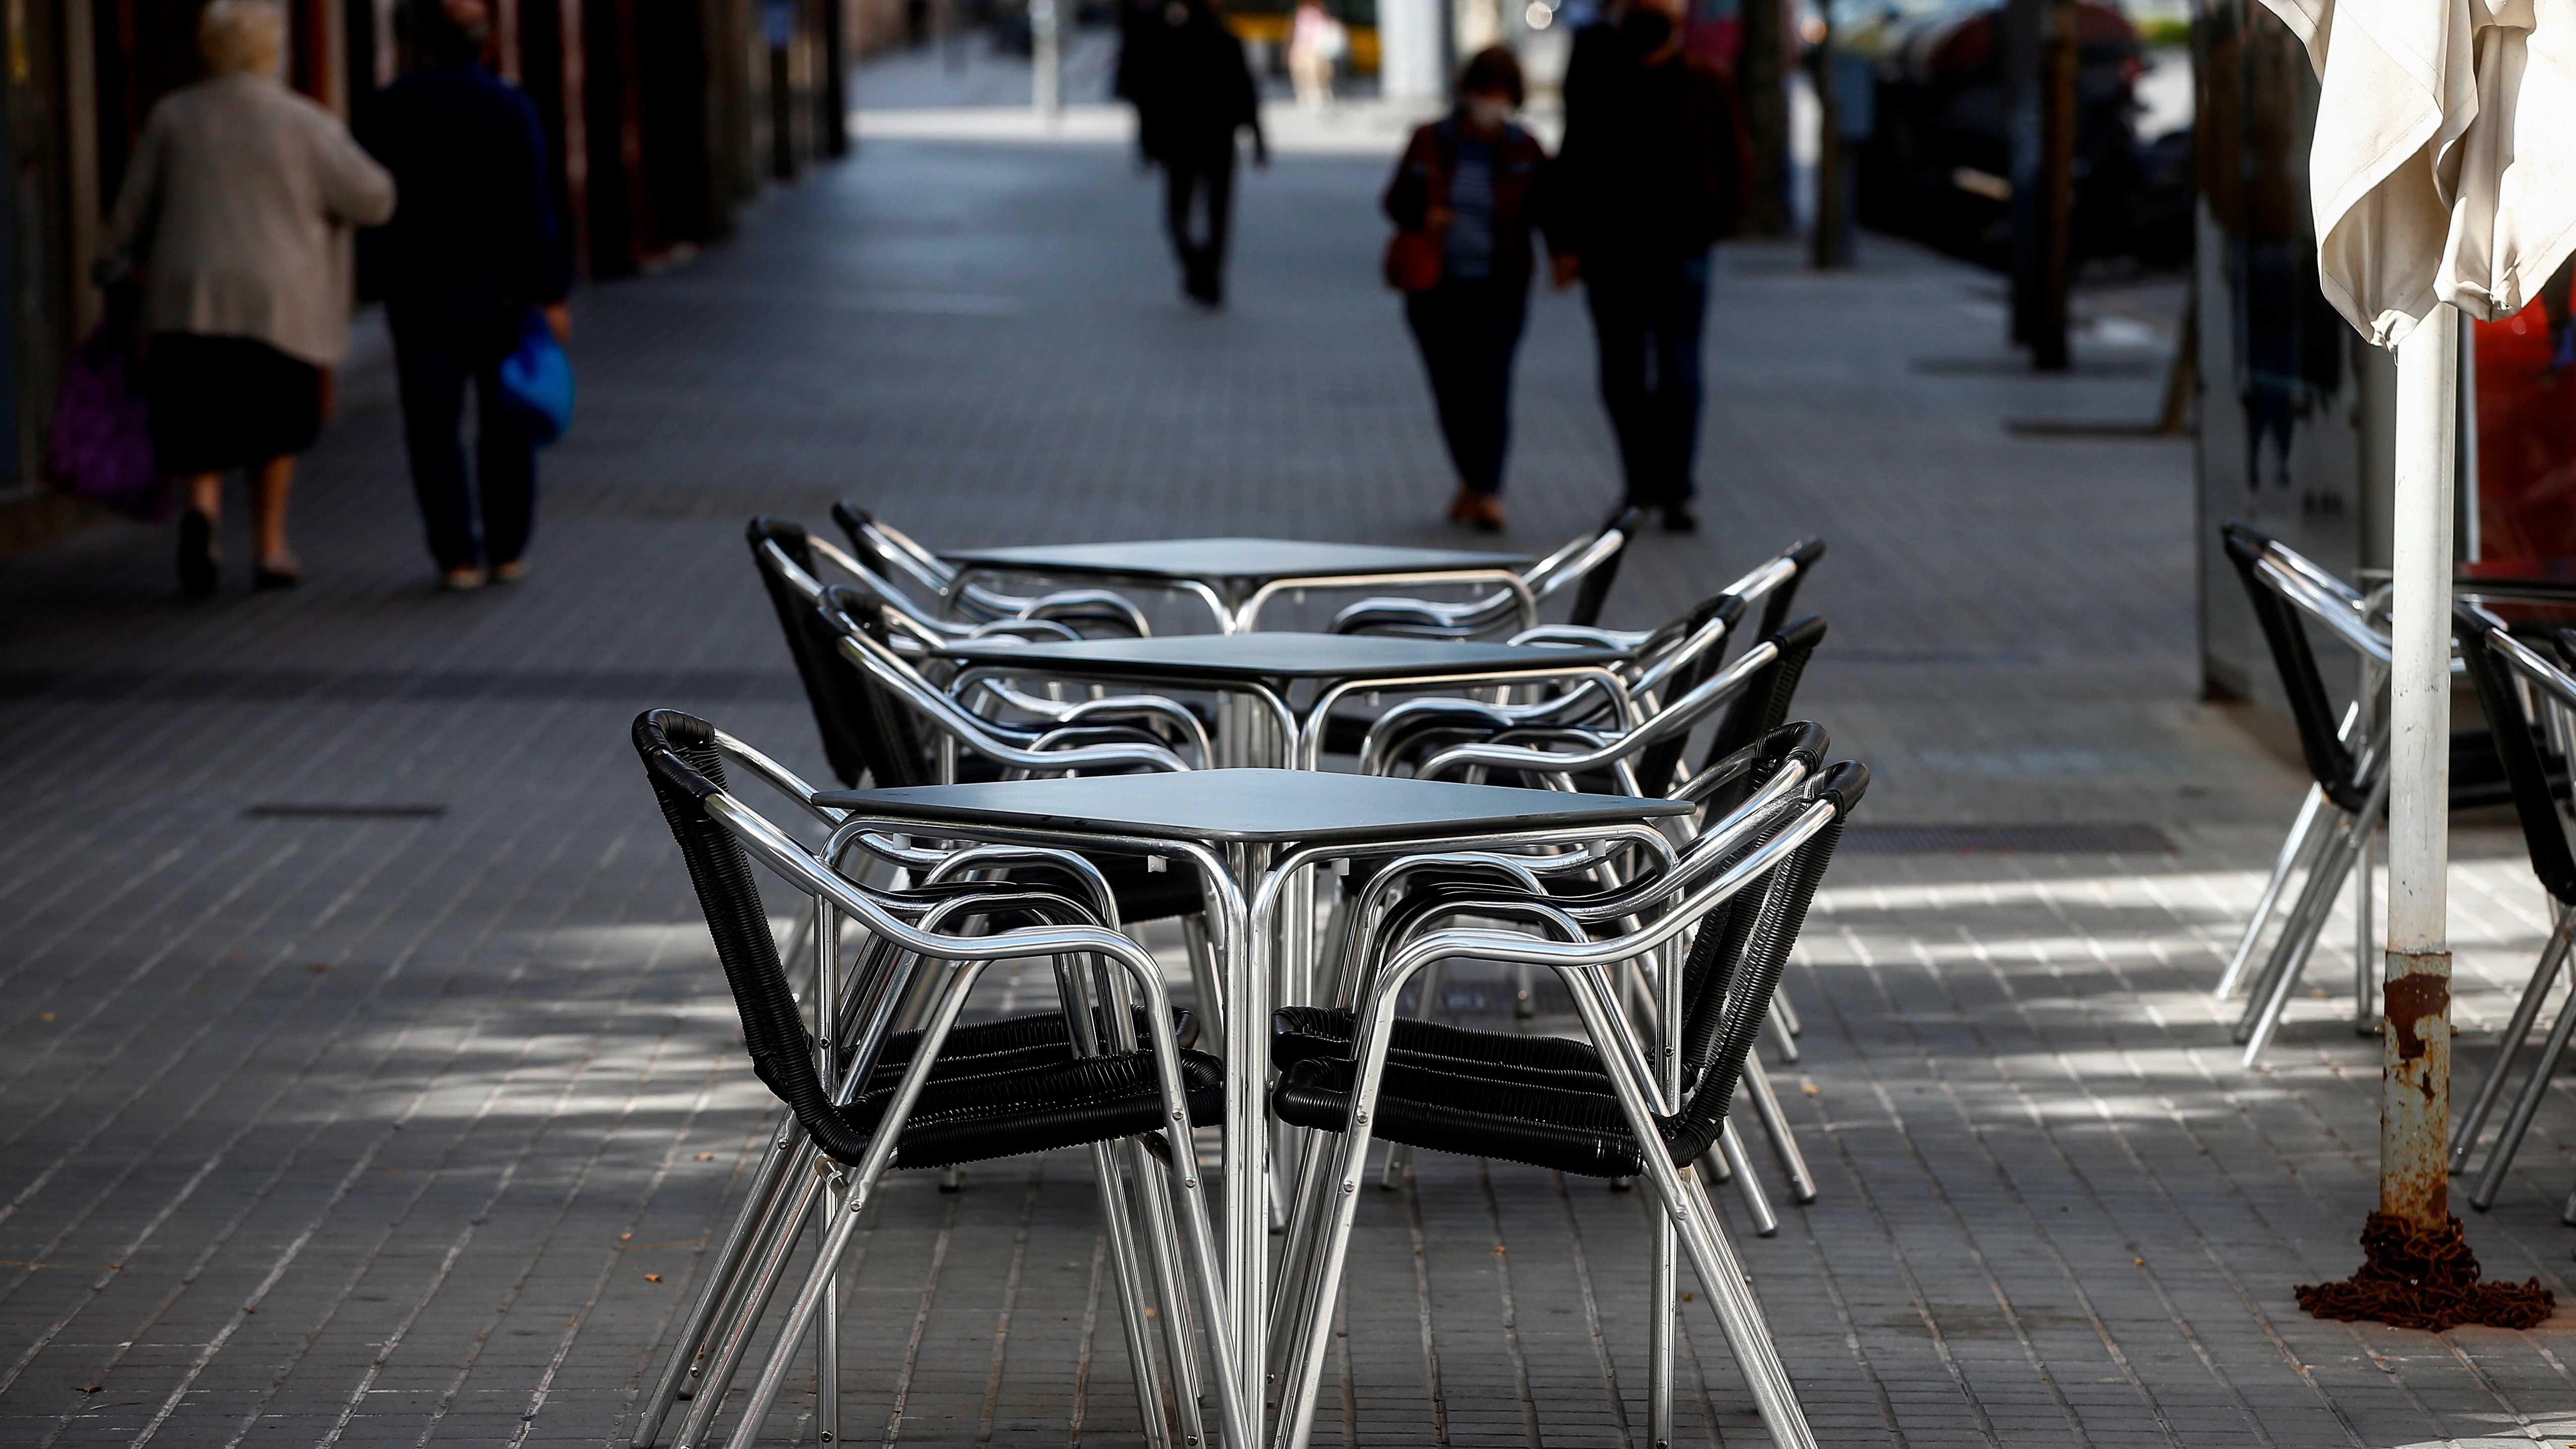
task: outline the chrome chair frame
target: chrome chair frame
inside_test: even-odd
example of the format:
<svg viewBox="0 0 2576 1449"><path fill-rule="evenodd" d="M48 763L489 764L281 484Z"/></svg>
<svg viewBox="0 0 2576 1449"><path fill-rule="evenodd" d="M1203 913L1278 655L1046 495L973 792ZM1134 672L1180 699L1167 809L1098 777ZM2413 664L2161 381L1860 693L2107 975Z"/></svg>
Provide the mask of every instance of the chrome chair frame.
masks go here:
<svg viewBox="0 0 2576 1449"><path fill-rule="evenodd" d="M718 1316L713 1301L730 1296L737 1311L680 1436L683 1449L703 1445L724 1391L793 1249L800 1227L828 1186L834 1199L821 1246L729 1442L747 1447L784 1385L808 1326L829 1323L840 1263L970 991L985 968L997 960L1082 958L1115 966L1142 1000L1169 1127L1136 1146L1137 1190L1150 1202L1143 1165L1147 1153L1162 1165L1163 1211L1179 1219L1199 1310L1211 1326L1229 1321L1189 1125L1169 1002L1157 963L1131 939L1099 926L1036 926L971 938L944 934L923 924L981 899L971 895L914 923L835 871L785 831L672 755L669 762L694 780L684 786L711 820L740 842L750 856L815 900L818 911L849 917L885 946L910 954L901 970L939 961L944 966L918 1046L861 1160L831 1180L811 1170L792 1174L790 1130L776 1135L761 1180L793 1176L799 1185L784 1204L772 1203L763 1226L746 1234L739 1216L724 1255L739 1260L750 1239L765 1238L755 1279L722 1292L710 1284L703 1321ZM718 751L744 764L821 820L847 825L842 813L817 805L811 788L752 748L715 730ZM1246 1449L1256 1436L1235 1388L1226 1336L1215 1330L1206 1335L1228 1446ZM889 1027L898 989L880 991L834 1099L844 1105L875 1069L874 1048ZM1127 1313L1148 1425L1161 1428L1160 1392L1152 1390L1152 1355L1141 1314ZM837 979L837 924L816 931L819 999ZM1104 1206L1114 1223L1120 1218L1118 1176L1106 1143L1096 1143ZM677 1388L695 1344L676 1345L664 1384ZM648 1445L670 1398L659 1394L634 1443ZM1123 1308L1136 1302L1131 1246L1120 1261ZM1111 993L1109 1020L1122 1037L1130 1033L1124 993ZM1157 1263L1167 1308L1179 1308L1172 1272ZM1068 1021L1089 1022L1091 1002L1068 1000ZM1175 1369L1186 1363L1185 1339L1175 1336Z"/></svg>
<svg viewBox="0 0 2576 1449"><path fill-rule="evenodd" d="M1646 786L1636 778L1632 759L1656 744L1686 734L1719 705L1733 699L1766 667L1781 657L1782 651L1772 640L1764 640L1631 728L1614 736L1566 729L1565 738L1591 746L1567 754L1527 745L1472 743L1449 747L1425 761L1416 772L1418 778L1435 779L1450 771L1474 767L1524 770L1550 782L1556 789L1573 790L1573 775L1609 768L1628 793L1662 796L1668 789Z"/></svg>
<svg viewBox="0 0 2576 1449"><path fill-rule="evenodd" d="M1002 635L1042 642L1080 639L1079 633L1047 617L1012 618L970 625L930 616L861 561L809 532L805 543L814 554L848 576L848 587L860 590L879 607L889 631L927 650L936 650L953 641ZM1209 759L1206 729L1196 716L1168 700L1153 696L1102 696L1067 702L1027 694L999 680L981 686L998 702L1060 728L1141 715L1156 715L1182 732L1186 740L1199 746L1202 759ZM798 565L775 541L763 541L755 550L760 564L813 606L822 608L829 586Z"/></svg>
<svg viewBox="0 0 2576 1449"><path fill-rule="evenodd" d="M1365 597L1342 608L1326 628L1331 633L1394 633L1423 637L1470 639L1501 626L1515 617L1529 618L1537 605L1568 587L1578 584L1623 552L1642 522L1643 509L1627 508L1590 533L1575 537L1518 575L1521 590L1506 589L1472 601L1438 601L1389 596Z"/></svg>
<svg viewBox="0 0 2576 1449"><path fill-rule="evenodd" d="M631 1444L648 1449L676 1401L696 1400L682 1427L682 1443L701 1443L769 1302L813 1200L790 1204L779 1196L782 1184L812 1185L819 1153L790 1112L777 1126L747 1194L672 1346L661 1380L643 1406ZM889 1026L887 1010L904 995L901 985L883 995L862 1026L840 1009L839 932L835 914L819 899L782 959L805 959L809 947L818 1042L852 1041L851 1063L874 1063ZM935 885L961 870L1041 862L1075 878L1096 917L1117 928L1117 900L1095 865L1070 851L979 846L948 853L906 851L908 865L927 870L924 885ZM852 845L865 844L881 853L894 843L863 835L837 811L817 804L810 785L758 750L715 729L712 745L825 825L840 821L822 855L836 872ZM1121 1314L1147 1403L1161 1403L1145 1335L1149 1315L1136 1287L1133 1235L1113 1198L1105 1197ZM817 1316L818 1431L838 1438L838 1302L828 1295ZM1195 1442L1200 1430L1186 1315L1173 1310L1162 1315L1185 1440ZM1167 1223L1145 1215L1161 1303L1182 1305L1172 1268L1175 1252ZM919 915L922 929L938 930L946 918L988 898L932 904ZM1105 1144L1094 1143L1095 1171L1105 1191L1118 1180ZM1166 1428L1150 1410L1145 1421L1150 1442L1166 1444ZM1132 1023L1120 1023L1113 1046L1133 1050ZM879 896L889 910L920 909L920 903ZM1092 1051L1087 1030L1077 1028L1077 1048ZM1143 1180L1142 1157L1131 1166Z"/></svg>
<svg viewBox="0 0 2576 1449"><path fill-rule="evenodd" d="M1667 1224L1692 1262L1776 1444L1811 1447L1815 1440L1713 1206L1691 1172L1649 1145L1663 1142L1655 1118L1679 1110L1678 1060L1667 1057L1659 1074L1622 1013L1605 968L1657 952L1749 884L1765 879L1840 815L1835 802L1817 799L1750 853L1685 892L1651 924L1609 940L1592 940L1579 920L1538 900L1512 903L1531 918L1552 919L1553 941L1514 931L1464 928L1433 929L1391 946L1387 959L1367 980L1355 1041L1356 1074L1350 1124L1335 1144L1309 1153L1297 1195L1299 1215L1290 1232L1291 1261L1306 1266L1296 1328L1289 1342L1274 1449L1306 1449L1350 1230L1398 999L1413 977L1436 960L1462 956L1542 965L1558 972L1572 991L1587 1034L1598 1051L1664 1212L1658 1220L1659 1251ZM1669 1250L1658 1252L1657 1312L1651 1441L1669 1443ZM1732 831L1713 831L1656 889L1669 895L1690 874L1709 874ZM1742 818L1756 821L1781 809L1775 797ZM1677 1013L1678 973L1667 973L1664 993Z"/></svg>
<svg viewBox="0 0 2576 1449"><path fill-rule="evenodd" d="M817 608L836 631L840 651L939 732L944 754L961 744L1014 770L1033 775L1069 773L1076 769L1141 767L1166 771L1192 768L1166 746L1139 739L1127 742L1067 745L1062 736L1098 715L1151 715L1183 729L1209 760L1204 726L1179 703L1151 695L1087 701L1046 731L1018 731L978 715L927 679L893 647L871 634L852 611L856 601L839 586L828 586Z"/></svg>
<svg viewBox="0 0 2576 1449"><path fill-rule="evenodd" d="M2568 851L2566 810L2550 781L2543 748L2565 760L2576 745L2576 676L2514 637L2503 621L2473 602L2457 602L2455 613L2471 678L2498 739L2537 878L2550 898L2553 927L2500 1040L2498 1058L2477 1087L2455 1133L2449 1168L2462 1173L2551 989L2565 972L2571 944L2576 942L2576 861ZM2576 1033L2576 991L2564 1003L2468 1198L2472 1208L2489 1210ZM2506 746L2508 723L2535 725L2541 738L2517 748ZM2570 1197L2568 1217L2576 1222L2576 1197Z"/></svg>
<svg viewBox="0 0 2576 1449"><path fill-rule="evenodd" d="M1753 604L1764 603L1764 619L1757 638L1778 632L1804 571L1822 552L1821 539L1804 539L1735 580L1710 601L1730 596L1739 602L1731 609L1717 609L1707 620L1656 650L1655 637L1669 629L1626 631L1571 624L1544 625L1512 635L1507 643L1611 648L1635 654L1627 689L1635 706L1650 711L1658 706L1661 689L1675 674L1695 666L1713 647L1722 654L1740 630L1742 615ZM1424 697L1399 702L1375 719L1362 745L1360 773L1383 772L1376 743L1411 720L1429 715L1480 716L1496 731L1528 725L1577 722L1600 714L1607 702L1596 684L1575 684L1558 695L1519 705L1458 698Z"/></svg>
<svg viewBox="0 0 2576 1449"><path fill-rule="evenodd" d="M2328 783L2320 742L2306 737L2324 730L2321 721L2303 720L2303 742L2318 778L2277 858L2271 878L2214 994L2226 1000L2245 979L2243 970L2292 872L2305 868L2306 880L2264 965L2251 979L2248 1004L2234 1029L2245 1067L2255 1066L2277 1029L2347 878L2357 883L2353 1006L2356 1030L2375 1031L2377 958L2368 860L2372 836L2384 811L2388 786L2384 712L2373 707L2386 686L2389 638L2373 626L2370 599L2274 541L2230 524L2226 544L2249 591L2261 588L2294 611L2264 623L2268 640L2274 629L2296 630L2302 618L2319 624L2357 655L2362 677L2330 749L2343 755L2345 778ZM2285 647L2303 653L2308 647L2304 636L2270 641L2287 688L2304 687L2287 677L2293 665L2278 658ZM2323 701L2294 701L2303 713L2314 714Z"/></svg>
<svg viewBox="0 0 2576 1449"><path fill-rule="evenodd" d="M1014 596L972 583L959 587L959 571L894 526L844 500L834 505L833 516L855 545L863 545L939 599L947 609L970 620L1045 619L1059 621L1073 617L1093 622L1117 622L1136 637L1150 637L1151 627L1142 610L1126 596L1105 588L1064 589L1036 596Z"/></svg>

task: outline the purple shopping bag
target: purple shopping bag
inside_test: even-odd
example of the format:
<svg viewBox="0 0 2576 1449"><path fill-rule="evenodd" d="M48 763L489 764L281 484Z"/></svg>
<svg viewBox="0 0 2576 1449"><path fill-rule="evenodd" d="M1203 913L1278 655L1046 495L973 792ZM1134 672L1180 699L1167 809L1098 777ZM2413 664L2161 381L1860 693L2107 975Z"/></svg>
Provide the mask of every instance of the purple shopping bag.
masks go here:
<svg viewBox="0 0 2576 1449"><path fill-rule="evenodd" d="M60 484L85 499L128 517L147 520L160 517L169 495L153 454L141 365L122 333L103 322L80 343L70 362L47 440L46 471Z"/></svg>

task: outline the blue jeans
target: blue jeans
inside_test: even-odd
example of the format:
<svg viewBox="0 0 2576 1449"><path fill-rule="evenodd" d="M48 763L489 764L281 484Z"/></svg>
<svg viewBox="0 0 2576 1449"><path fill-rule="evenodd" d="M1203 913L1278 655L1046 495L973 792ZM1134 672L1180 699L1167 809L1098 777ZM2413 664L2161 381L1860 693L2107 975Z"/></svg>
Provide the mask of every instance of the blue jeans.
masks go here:
<svg viewBox="0 0 2576 1449"><path fill-rule="evenodd" d="M405 326L399 317L393 327L399 388L413 482L430 549L441 572L520 560L533 530L535 499L535 448L525 429L499 401L498 369L504 354L481 338L461 339L442 326ZM478 420L473 488L469 489L460 432L467 387L475 390Z"/></svg>
<svg viewBox="0 0 2576 1449"><path fill-rule="evenodd" d="M1706 251L1672 262L1585 260L1587 300L1596 331L1600 391L1618 440L1629 502L1650 505L1677 504L1693 495L1692 471L1702 390L1701 348L1710 281L1710 255Z"/></svg>

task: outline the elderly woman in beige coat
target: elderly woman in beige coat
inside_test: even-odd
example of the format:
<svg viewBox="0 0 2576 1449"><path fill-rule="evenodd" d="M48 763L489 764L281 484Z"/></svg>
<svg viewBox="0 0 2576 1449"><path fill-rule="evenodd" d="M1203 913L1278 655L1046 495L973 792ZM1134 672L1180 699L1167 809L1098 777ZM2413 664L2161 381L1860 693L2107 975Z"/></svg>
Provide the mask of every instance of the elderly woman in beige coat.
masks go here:
<svg viewBox="0 0 2576 1449"><path fill-rule="evenodd" d="M394 210L395 185L330 112L288 89L279 78L286 17L279 0L209 0L198 30L210 77L164 97L148 118L110 220L101 275L112 280L130 271L140 283L152 441L163 473L186 479L189 504L181 516L178 567L183 589L202 596L218 584L217 524L224 472L250 469L256 547L254 588L292 588L302 576L286 537L287 502L295 460L320 431L324 369L338 364L348 351L351 228L383 223Z"/></svg>

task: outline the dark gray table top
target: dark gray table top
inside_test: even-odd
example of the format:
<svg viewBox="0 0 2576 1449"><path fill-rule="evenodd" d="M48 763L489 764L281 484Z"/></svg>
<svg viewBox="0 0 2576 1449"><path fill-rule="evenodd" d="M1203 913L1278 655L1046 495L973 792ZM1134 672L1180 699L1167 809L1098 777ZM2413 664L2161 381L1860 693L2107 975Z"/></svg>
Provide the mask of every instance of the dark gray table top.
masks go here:
<svg viewBox="0 0 2576 1449"><path fill-rule="evenodd" d="M1256 538L1228 537L945 550L940 556L955 564L1047 574L1263 582L1277 578L1366 574L1393 574L1521 567L1530 561L1525 555L1439 549Z"/></svg>
<svg viewBox="0 0 2576 1449"><path fill-rule="evenodd" d="M1616 663L1627 657L1616 650L1283 631L1088 639L1077 642L1018 643L993 639L962 641L942 648L946 656L979 665L1025 666L1034 672L1167 682L1311 679L1347 680L1497 673L1514 669L1575 668Z"/></svg>
<svg viewBox="0 0 2576 1449"><path fill-rule="evenodd" d="M1113 833L1172 840L1328 844L1338 841L1396 842L1503 829L1536 829L1632 823L1690 812L1688 802L1346 774L1266 769L1217 770L830 792L818 795L819 802L872 818L1052 831Z"/></svg>

